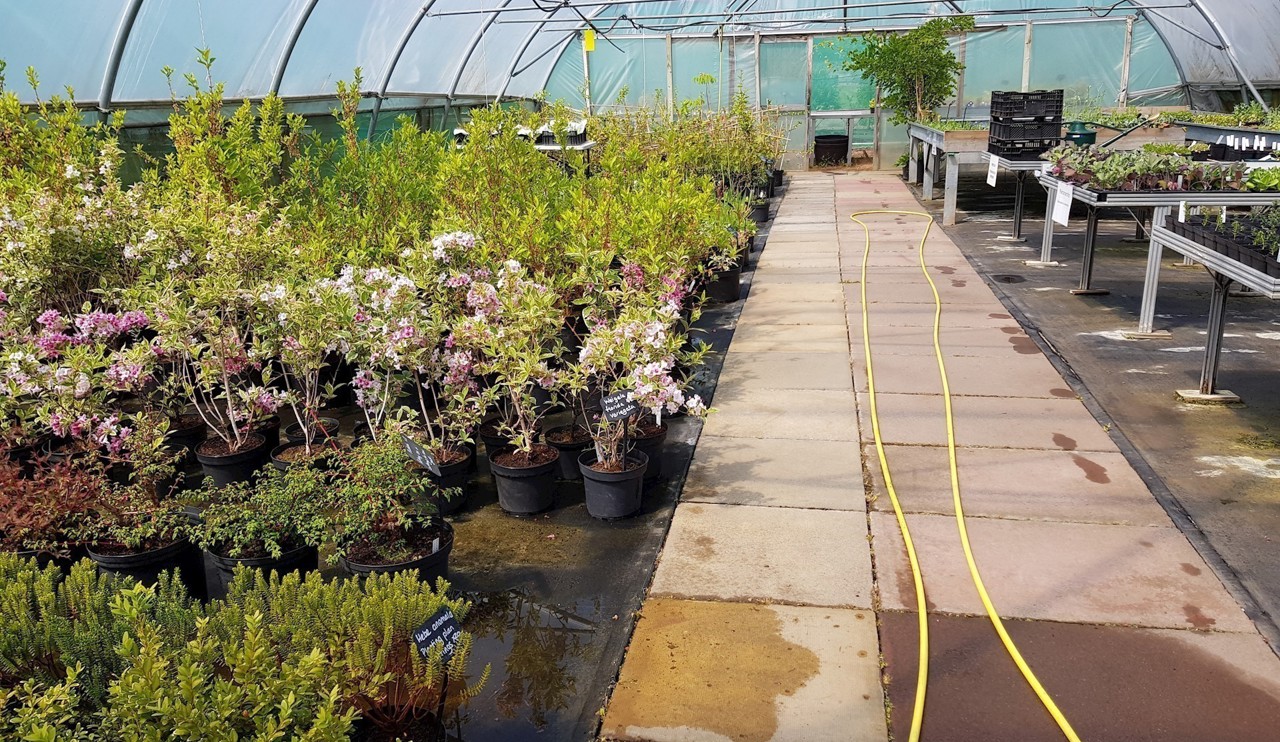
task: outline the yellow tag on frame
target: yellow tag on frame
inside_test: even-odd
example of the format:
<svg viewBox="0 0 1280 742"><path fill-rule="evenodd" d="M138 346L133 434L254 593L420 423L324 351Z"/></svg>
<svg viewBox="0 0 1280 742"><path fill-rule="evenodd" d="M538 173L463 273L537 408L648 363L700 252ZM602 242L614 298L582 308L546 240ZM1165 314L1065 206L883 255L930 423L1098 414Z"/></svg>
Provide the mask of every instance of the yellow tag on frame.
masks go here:
<svg viewBox="0 0 1280 742"><path fill-rule="evenodd" d="M591 52L595 50L596 32L592 29L585 29L583 38L584 48L585 52Z"/></svg>

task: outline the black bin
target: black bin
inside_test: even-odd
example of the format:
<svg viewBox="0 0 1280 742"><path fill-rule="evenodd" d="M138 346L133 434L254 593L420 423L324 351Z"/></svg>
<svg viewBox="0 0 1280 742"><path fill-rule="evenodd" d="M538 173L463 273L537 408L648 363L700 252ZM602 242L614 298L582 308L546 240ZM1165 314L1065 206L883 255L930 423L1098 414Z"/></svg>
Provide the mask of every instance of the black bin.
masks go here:
<svg viewBox="0 0 1280 742"><path fill-rule="evenodd" d="M844 164L848 155L849 147L849 136L842 134L835 134L831 135L815 135L814 154L815 164Z"/></svg>

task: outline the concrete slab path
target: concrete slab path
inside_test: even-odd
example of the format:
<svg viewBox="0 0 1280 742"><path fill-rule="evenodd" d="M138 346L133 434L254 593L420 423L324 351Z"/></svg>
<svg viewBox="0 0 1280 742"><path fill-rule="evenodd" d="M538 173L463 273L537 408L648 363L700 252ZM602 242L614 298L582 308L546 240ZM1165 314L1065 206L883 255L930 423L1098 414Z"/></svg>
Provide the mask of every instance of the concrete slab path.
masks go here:
<svg viewBox="0 0 1280 742"><path fill-rule="evenodd" d="M683 494L603 723L601 739L662 741L907 739L917 668L914 594L905 548L887 498L870 428L861 290L864 232L848 215L862 209L921 209L906 187L892 174L793 175L757 268ZM1084 740L1268 740L1280 715L1280 664L1235 600L1162 509L1105 431L941 230L935 228L926 244L925 263L943 301L941 340L952 389L960 480L975 557L992 599L1033 667ZM935 638L922 739L1003 742L1063 738L1017 671L985 616L961 552L950 488L943 400L932 340L933 298L915 252L926 222L919 217L866 216L872 234L866 293L881 426L890 467L921 561Z"/></svg>

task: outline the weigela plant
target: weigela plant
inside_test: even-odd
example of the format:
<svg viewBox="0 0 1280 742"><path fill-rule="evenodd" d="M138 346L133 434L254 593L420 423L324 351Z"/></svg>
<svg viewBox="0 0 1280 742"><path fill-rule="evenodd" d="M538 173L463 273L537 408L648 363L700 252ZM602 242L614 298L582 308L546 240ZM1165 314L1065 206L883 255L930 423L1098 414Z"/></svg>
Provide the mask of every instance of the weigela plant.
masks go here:
<svg viewBox="0 0 1280 742"><path fill-rule="evenodd" d="M234 483L211 493L212 500L203 511L201 523L194 528L193 538L203 548L228 558L280 558L285 551L304 546L318 546L326 536L330 520L326 507L329 474L316 466L292 466L283 471L273 467L266 469L256 481Z"/></svg>

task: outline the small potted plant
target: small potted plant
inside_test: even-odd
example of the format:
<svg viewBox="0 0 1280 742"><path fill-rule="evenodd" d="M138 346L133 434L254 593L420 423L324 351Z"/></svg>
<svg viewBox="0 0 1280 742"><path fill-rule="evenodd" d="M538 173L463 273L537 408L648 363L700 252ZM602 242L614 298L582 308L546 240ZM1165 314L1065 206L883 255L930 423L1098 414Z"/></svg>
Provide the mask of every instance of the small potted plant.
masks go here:
<svg viewBox="0 0 1280 742"><path fill-rule="evenodd" d="M335 558L348 574L359 575L416 571L426 580L447 576L448 558L453 546L453 528L438 515L430 504L416 501L424 486L421 476L410 468L410 461L400 440L385 436L344 453L341 469L330 488L330 510L336 522L332 534Z"/></svg>
<svg viewBox="0 0 1280 742"><path fill-rule="evenodd" d="M559 455L558 450L537 440L541 430L541 420L548 408L545 398L539 400L533 390L554 391L558 382L548 363L558 357L558 335L563 319L556 294L527 276L524 269L517 261L508 261L497 273L495 283L473 282L466 301L472 313L461 321L453 336L458 347L474 351L476 374L493 376L494 386L504 405L504 415L497 423L496 432L508 444L489 451L490 464L497 486L500 505L511 514L530 514L543 511L552 506Z"/></svg>
<svg viewBox="0 0 1280 742"><path fill-rule="evenodd" d="M209 491L210 501L203 510L201 521L193 529L193 540L209 553L210 560L221 577L220 585L210 591L211 595L222 595L236 568L241 565L258 570L285 573L293 571L307 572L318 567L318 546L324 540L329 523L329 515L325 508L329 479L327 474L313 467L295 466L285 470L269 468L253 483L239 482Z"/></svg>

